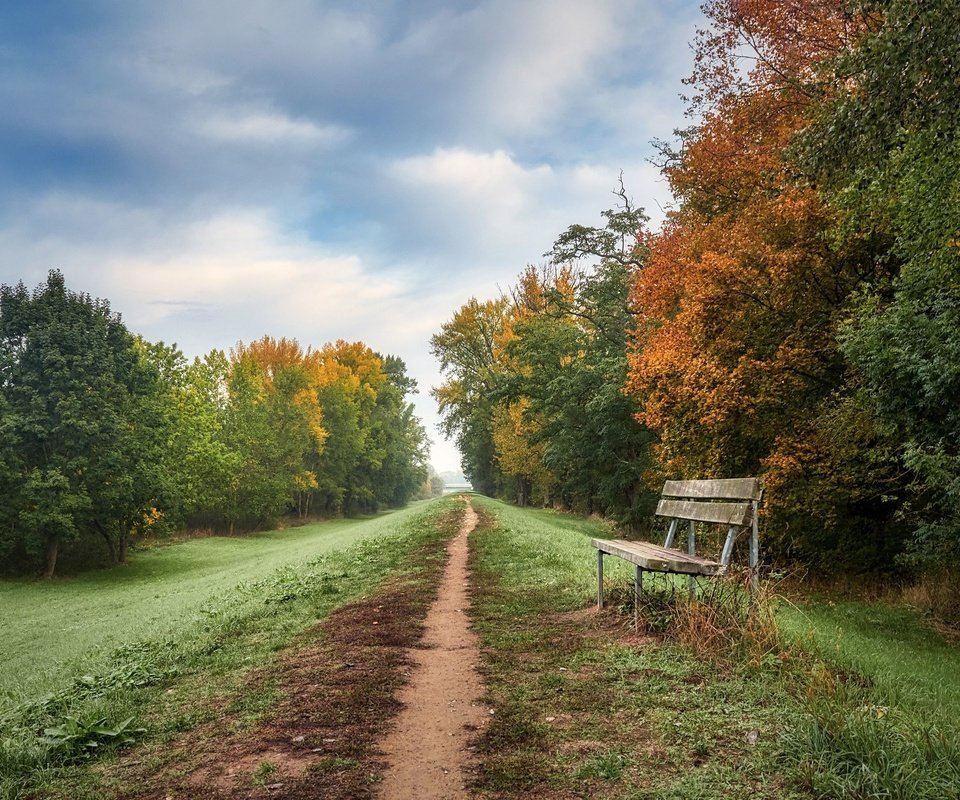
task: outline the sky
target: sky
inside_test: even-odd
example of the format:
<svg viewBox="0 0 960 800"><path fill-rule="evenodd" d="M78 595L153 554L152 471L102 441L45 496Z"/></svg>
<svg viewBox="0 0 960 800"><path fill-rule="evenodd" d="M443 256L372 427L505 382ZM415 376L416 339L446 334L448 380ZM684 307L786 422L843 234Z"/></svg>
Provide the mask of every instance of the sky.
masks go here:
<svg viewBox="0 0 960 800"><path fill-rule="evenodd" d="M0 7L0 283L37 286L54 267L64 273L68 288L108 299L134 333L177 345L190 357L269 335L295 337L306 347L345 338L403 358L421 390L413 401L433 443L431 460L438 470L459 470L459 453L437 430L438 415L428 389L442 381L428 339L472 296L487 300L510 286L527 264L540 264L555 238L570 224L600 224L621 172L628 192L658 225L671 194L651 159L651 139L666 139L685 124L682 80L693 67L689 44L702 20L697 0L378 0L199 0L183 3L106 0L33 0Z"/></svg>

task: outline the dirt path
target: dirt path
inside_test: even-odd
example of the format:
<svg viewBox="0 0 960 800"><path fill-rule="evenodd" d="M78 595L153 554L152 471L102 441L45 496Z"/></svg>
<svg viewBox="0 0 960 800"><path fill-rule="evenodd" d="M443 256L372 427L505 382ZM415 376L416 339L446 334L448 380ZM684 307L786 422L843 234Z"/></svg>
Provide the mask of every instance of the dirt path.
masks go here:
<svg viewBox="0 0 960 800"><path fill-rule="evenodd" d="M467 500L466 514L459 533L448 546L449 558L437 598L427 615L421 648L412 650L413 673L410 682L400 691L398 699L405 705L391 734L380 744L389 764L380 792L382 800L443 800L469 797L464 787L467 772L474 760L469 748L469 741L488 719L488 712L480 703L483 687L476 668L480 658L478 639L470 627L467 612L470 602L467 590L468 535L477 524L477 516Z"/></svg>

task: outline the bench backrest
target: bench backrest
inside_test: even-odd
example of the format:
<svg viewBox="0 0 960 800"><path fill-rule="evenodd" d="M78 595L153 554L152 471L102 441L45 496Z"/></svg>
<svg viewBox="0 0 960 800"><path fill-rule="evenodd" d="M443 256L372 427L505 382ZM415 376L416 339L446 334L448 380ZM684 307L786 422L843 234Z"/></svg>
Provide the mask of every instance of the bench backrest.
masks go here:
<svg viewBox="0 0 960 800"><path fill-rule="evenodd" d="M670 518L730 525L743 527L751 523L755 504L762 497L762 489L758 478L722 479L678 481L666 480L656 511L657 515Z"/></svg>
<svg viewBox="0 0 960 800"><path fill-rule="evenodd" d="M665 548L672 548L681 520L688 521L688 553L693 555L695 551L695 527L697 522L718 523L729 527L719 560L724 569L729 565L737 535L744 528L750 527L749 563L753 577L751 582L756 586L756 570L759 557L757 508L762 496L762 487L758 478L739 478L683 481L666 481L656 512L659 516L672 518L664 544Z"/></svg>

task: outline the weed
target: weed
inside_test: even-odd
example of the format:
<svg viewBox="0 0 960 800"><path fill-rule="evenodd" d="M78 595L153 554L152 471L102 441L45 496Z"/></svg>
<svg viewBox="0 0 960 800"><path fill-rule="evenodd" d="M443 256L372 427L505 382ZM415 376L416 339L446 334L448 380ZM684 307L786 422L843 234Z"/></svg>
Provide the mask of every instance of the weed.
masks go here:
<svg viewBox="0 0 960 800"><path fill-rule="evenodd" d="M259 763L253 772L252 779L255 785L263 786L271 782L274 777L278 772L277 765L267 760Z"/></svg>
<svg viewBox="0 0 960 800"><path fill-rule="evenodd" d="M108 725L106 718L85 722L76 717L69 716L59 725L45 728L43 741L60 754L64 761L79 758L89 758L103 745L111 745L117 747L133 743L137 737L147 732L145 728L130 728L133 716L113 725Z"/></svg>
<svg viewBox="0 0 960 800"><path fill-rule="evenodd" d="M670 575L648 575L643 592L636 596L632 580L621 579L611 582L606 592L612 606L632 620L637 603L637 620L647 632L666 635L701 656L723 664L747 662L760 665L776 665L787 653L776 620L777 597L769 584L762 584L759 590L752 593L747 590L749 576L745 573L733 573L724 577L698 581L696 594L691 598L686 578Z"/></svg>
<svg viewBox="0 0 960 800"><path fill-rule="evenodd" d="M955 637L960 635L960 586L953 573L946 571L940 574L929 575L916 583L903 589L898 599L930 615L935 622L941 625Z"/></svg>
<svg viewBox="0 0 960 800"><path fill-rule="evenodd" d="M609 781L620 779L628 762L627 757L618 750L610 750L596 755L584 762L576 772L576 778L596 778Z"/></svg>

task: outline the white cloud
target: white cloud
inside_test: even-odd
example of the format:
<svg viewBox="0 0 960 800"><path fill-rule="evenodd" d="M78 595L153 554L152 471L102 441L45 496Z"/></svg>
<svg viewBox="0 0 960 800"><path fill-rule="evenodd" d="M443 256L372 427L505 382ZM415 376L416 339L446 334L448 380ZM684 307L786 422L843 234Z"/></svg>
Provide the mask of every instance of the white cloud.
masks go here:
<svg viewBox="0 0 960 800"><path fill-rule="evenodd" d="M663 218L659 206L666 203L670 195L656 168L641 160L621 164L581 163L557 165L521 163L505 151L475 152L460 148L438 148L430 154L396 160L386 170L388 196L397 200L395 230L409 239L398 247L410 251L418 240L426 243L423 256L456 265L455 276L464 285L495 287L510 282L528 263L538 263L557 236L571 224L603 224L599 213L617 202L612 194L622 169L626 186L638 205L646 206L654 226Z"/></svg>
<svg viewBox="0 0 960 800"><path fill-rule="evenodd" d="M534 0L522 3L501 0L491 6L501 44L497 57L487 62L487 68L481 72L478 90L482 108L508 124L508 128L523 130L540 129L554 120L576 93L588 88L597 78L603 64L619 46L625 32L617 23L625 4L617 2L600 2L584 3L579 0Z"/></svg>
<svg viewBox="0 0 960 800"><path fill-rule="evenodd" d="M552 170L548 165L523 166L501 149L491 153L474 152L459 148L438 148L431 154L399 159L389 167L389 173L404 187L419 194L423 202L440 204L436 207L449 222L452 212L472 217L489 228L509 225L520 215L528 211L530 203L552 176Z"/></svg>
<svg viewBox="0 0 960 800"><path fill-rule="evenodd" d="M231 113L217 111L210 114L198 122L197 129L200 134L222 142L271 146L276 145L293 145L329 147L345 143L351 137L348 128L336 125L319 125L309 120L295 119L281 113L260 111Z"/></svg>

